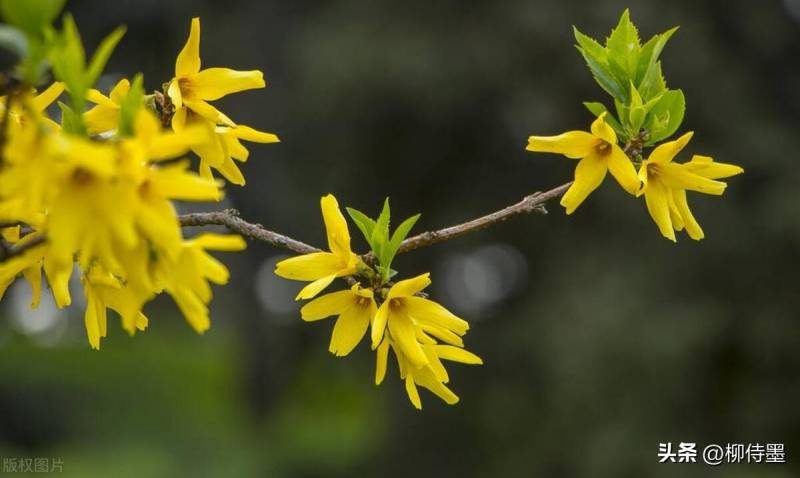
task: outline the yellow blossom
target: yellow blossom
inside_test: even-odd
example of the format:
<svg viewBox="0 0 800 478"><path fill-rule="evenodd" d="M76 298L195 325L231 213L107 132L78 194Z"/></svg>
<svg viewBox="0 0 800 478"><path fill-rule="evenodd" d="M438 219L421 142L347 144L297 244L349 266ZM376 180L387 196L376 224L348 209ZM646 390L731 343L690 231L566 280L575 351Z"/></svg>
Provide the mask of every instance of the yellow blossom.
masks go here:
<svg viewBox="0 0 800 478"><path fill-rule="evenodd" d="M421 386L429 390L450 405L457 403L459 399L457 395L445 385L449 382L449 376L441 361L443 359L467 364L478 365L483 363L479 357L461 348L450 345L438 344L430 339L419 345L426 358L425 365L418 367L409 359L395 341L387 335L377 348L376 363L376 374L375 379L376 385L380 385L384 379L387 367L389 348L393 350L397 359L401 377L404 381L407 394L413 405L418 409L423 408L417 387Z"/></svg>
<svg viewBox="0 0 800 478"><path fill-rule="evenodd" d="M378 310L372 323L371 336L373 350L379 346L387 330L391 336L394 345L415 369L429 364L429 360L418 339L429 339L429 334L449 343L460 345L460 339L469 329L468 323L435 302L416 295L431 283L428 273L409 279L400 281L392 286Z"/></svg>
<svg viewBox="0 0 800 478"><path fill-rule="evenodd" d="M338 356L345 356L351 352L364 336L370 323L375 315L377 308L372 290L362 288L356 284L350 289L327 294L318 297L301 308L302 319L306 321L314 321L326 318L334 315L338 316L333 331L329 348L330 352Z"/></svg>
<svg viewBox="0 0 800 478"><path fill-rule="evenodd" d="M260 70L240 71L224 68L208 68L201 71L201 61L199 52L200 44L200 18L192 18L190 34L184 47L177 57L175 68L175 77L171 80L167 91L170 98L177 111L187 108L217 124L234 125L232 120L208 103L229 94L246 90L265 87L263 74Z"/></svg>
<svg viewBox="0 0 800 478"><path fill-rule="evenodd" d="M714 195L722 195L726 187L726 183L717 180L742 173L743 169L734 165L713 162L712 157L696 156L688 163L679 164L671 161L686 145L694 134L690 132L673 141L661 144L653 150L648 159L642 162L639 172L642 187L637 196L644 195L648 211L664 237L676 242L675 231L686 229L692 239L699 240L703 238L704 234L689 208L685 191L694 191Z"/></svg>
<svg viewBox="0 0 800 478"><path fill-rule="evenodd" d="M8 259L0 263L0 298L3 297L7 289L19 275L23 276L29 284L31 288L31 308L36 309L40 303L42 279L42 265L44 246L38 246L27 250L22 254ZM37 234L29 234L21 238L10 242L21 245L29 241L34 240Z"/></svg>
<svg viewBox="0 0 800 478"><path fill-rule="evenodd" d="M126 320L124 299L127 286L116 277L103 270L98 266L94 266L81 279L87 303L84 318L88 341L93 349L100 350L100 339L107 335L107 307L115 310L122 316L124 325ZM148 324L148 319L141 311L141 304L132 323L136 330L144 330Z"/></svg>
<svg viewBox="0 0 800 478"><path fill-rule="evenodd" d="M212 178L212 169L218 170L226 180L233 184L244 185L245 179L234 160L244 162L249 158L249 151L241 144L241 140L262 143L274 143L280 141L276 135L260 131L244 125L228 126L218 126L207 119L184 108L177 111L172 120L172 126L175 131L182 131L188 127L203 128L206 132L206 141L192 145L192 151L200 157L200 163L199 172L205 177Z"/></svg>
<svg viewBox="0 0 800 478"><path fill-rule="evenodd" d="M47 117L44 112L64 91L64 84L60 82L55 82L47 88L39 93L32 89L28 92L24 94L13 104L9 112L10 126L15 127L20 126L27 121L30 115L35 116L32 121L39 121L54 129L58 129L59 125ZM0 97L0 116L5 114L6 104L6 96Z"/></svg>
<svg viewBox="0 0 800 478"><path fill-rule="evenodd" d="M277 263L275 273L279 276L287 279L303 281L313 281L299 292L296 299L311 299L327 287L336 278L355 274L358 266L361 262L358 256L350 250L350 237L346 221L339 208L338 203L334 196L330 194L321 199L321 209L326 228L328 244L331 252L317 252L287 259Z"/></svg>
<svg viewBox="0 0 800 478"><path fill-rule="evenodd" d="M571 214L602 182L609 170L625 191L635 195L640 185L633 164L617 143L617 136L613 129L604 121L604 112L591 124L591 133L582 131L570 131L560 135L547 137L531 136L527 147L528 151L558 153L573 159L580 159L575 170L575 181L561 199L561 205L565 207L567 214Z"/></svg>
<svg viewBox="0 0 800 478"><path fill-rule="evenodd" d="M184 242L182 252L174 263L160 260L157 265L157 276L164 289L175 301L188 323L199 333L203 333L209 328L208 305L212 297L209 281L218 284L226 284L230 274L225 266L206 252L206 250L231 251L239 251L244 249L246 244L240 236L232 235L202 234Z"/></svg>
<svg viewBox="0 0 800 478"><path fill-rule="evenodd" d="M120 116L120 106L122 101L128 94L130 90L130 82L126 79L122 79L113 87L108 96L103 95L101 92L95 89L90 89L87 94L87 99L97 105L83 114L87 129L90 134L97 134L110 131L115 131L118 127Z"/></svg>

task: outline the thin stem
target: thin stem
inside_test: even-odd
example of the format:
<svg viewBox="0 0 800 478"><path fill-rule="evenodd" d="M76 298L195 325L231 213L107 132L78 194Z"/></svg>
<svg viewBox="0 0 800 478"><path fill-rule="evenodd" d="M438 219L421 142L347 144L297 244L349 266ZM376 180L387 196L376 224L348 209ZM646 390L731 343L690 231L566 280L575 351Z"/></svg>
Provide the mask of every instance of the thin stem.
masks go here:
<svg viewBox="0 0 800 478"><path fill-rule="evenodd" d="M180 215L179 220L181 225L187 227L215 225L225 226L230 230L248 238L265 242L271 245L287 249L300 254L306 254L320 251L321 250L287 236L271 231L258 224L250 223L240 218L237 209L227 209L219 212L195 213Z"/></svg>
<svg viewBox="0 0 800 478"><path fill-rule="evenodd" d="M502 209L460 224L433 231L425 232L407 239L401 245L397 253L406 252L456 238L468 233L502 222L516 215L532 213L546 214L545 203L550 200L562 196L572 183L570 182L544 192L537 192L527 196L517 203ZM179 216L180 224L187 227L217 225L223 226L248 238L257 240L301 254L320 252L319 249L287 236L269 230L258 224L253 224L243 220L235 209L227 209L219 212L194 213ZM374 255L368 253L361 257L369 264L374 263Z"/></svg>

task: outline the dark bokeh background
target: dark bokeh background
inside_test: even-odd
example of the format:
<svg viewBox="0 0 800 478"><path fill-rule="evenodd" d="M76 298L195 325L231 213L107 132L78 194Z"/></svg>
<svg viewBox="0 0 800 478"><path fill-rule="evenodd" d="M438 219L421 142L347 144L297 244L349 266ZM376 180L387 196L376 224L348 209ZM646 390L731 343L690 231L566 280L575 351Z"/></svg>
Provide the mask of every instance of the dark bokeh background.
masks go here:
<svg viewBox="0 0 800 478"><path fill-rule="evenodd" d="M115 322L100 352L91 351L85 342L80 310L26 312L26 286L11 289L0 322L0 456L61 458L65 476L274 476L278 477L427 476L669 477L674 476L789 477L800 473L800 336L796 269L800 253L800 214L797 209L800 88L800 1L612 1L516 0L494 1L117 1L112 3L72 0L68 5L92 48L114 25L127 24L130 30L110 62L105 88L121 75L142 71L151 90L169 78L192 16L201 15L203 65L264 69L269 88L228 97L220 104L236 121L280 134L280 145L252 145L246 188L230 188L226 205L238 207L245 217L314 244L324 244L318 197L331 191L345 204L373 213L388 194L397 217L423 212L418 230L443 226L505 206L532 192L569 180L574 163L556 156L525 153L526 136L586 128L592 119L580 101L605 99L573 47L572 23L594 37L604 37L627 6L644 37L681 25L662 56L667 82L686 92L688 108L683 129L697 132L688 150L744 166L746 175L732 179L724 198L694 195L690 200L708 238L698 243L681 234L678 245L662 239L641 201L626 196L609 181L571 218L554 204L548 217L520 217L489 230L398 258L396 266L405 277L432 270L434 297L473 323L466 344L486 360L483 367L452 366L452 385L463 401L450 408L425 391L423 412L411 408L394 367L382 387L373 386L374 356L364 344L344 360L326 353L332 322L303 324L291 298L301 285L274 278L271 267L284 252L254 242L246 253L224 257L234 273L231 284L218 290L210 332L196 337L167 300L152 305L150 330L130 340ZM658 442L785 443L789 465L658 465Z"/></svg>

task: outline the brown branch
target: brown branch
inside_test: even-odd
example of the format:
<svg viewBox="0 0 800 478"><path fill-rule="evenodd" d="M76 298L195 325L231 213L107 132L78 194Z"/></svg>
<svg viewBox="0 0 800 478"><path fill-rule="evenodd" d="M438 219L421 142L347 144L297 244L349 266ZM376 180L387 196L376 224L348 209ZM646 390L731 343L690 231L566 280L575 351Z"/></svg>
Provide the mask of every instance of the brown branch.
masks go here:
<svg viewBox="0 0 800 478"><path fill-rule="evenodd" d="M252 224L240 218L237 209L227 209L219 212L194 213L179 215L180 225L193 227L198 226L218 225L227 227L230 231L238 233L245 237L264 242L274 246L284 248L300 254L306 254L320 251L321 250L287 236L269 230L258 224Z"/></svg>
<svg viewBox="0 0 800 478"><path fill-rule="evenodd" d="M562 196L572 183L570 182L547 191L534 193L525 197L518 203L464 223L433 231L425 232L407 239L401 245L397 253L406 252L459 237L465 234L496 224L516 215L531 213L547 214L544 204L549 200ZM292 238L267 229L258 224L253 224L243 220L234 208L216 212L183 214L179 216L180 224L187 227L217 225L227 227L230 231L238 233L248 238L257 240L301 254L320 252L319 249ZM365 262L374 264L374 256L371 252L362 256Z"/></svg>
<svg viewBox="0 0 800 478"><path fill-rule="evenodd" d="M0 241L0 262L7 261L14 257L21 255L27 251L43 244L47 241L44 235L38 235L40 236L33 237L29 240L11 245L4 241Z"/></svg>
<svg viewBox="0 0 800 478"><path fill-rule="evenodd" d="M532 213L547 214L544 204L550 200L562 196L573 183L570 182L544 192L536 192L523 198L520 202L478 218L456 225L433 231L424 232L403 241L397 254L406 252L456 238L468 233L502 222L513 216Z"/></svg>

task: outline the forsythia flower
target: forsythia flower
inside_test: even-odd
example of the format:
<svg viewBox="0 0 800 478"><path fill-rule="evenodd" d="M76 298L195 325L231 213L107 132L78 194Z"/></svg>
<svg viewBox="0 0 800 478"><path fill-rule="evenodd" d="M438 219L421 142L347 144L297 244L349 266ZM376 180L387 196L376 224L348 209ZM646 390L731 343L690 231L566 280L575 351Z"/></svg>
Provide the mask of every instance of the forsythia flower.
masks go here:
<svg viewBox="0 0 800 478"><path fill-rule="evenodd" d="M55 82L42 92L37 94L33 91L22 97L22 104L16 103L12 105L9 115L12 127L21 126L26 119L25 111L27 110L40 118L36 118L51 128L58 129L58 124L41 114L64 92L64 84L60 82ZM5 113L6 96L0 97L0 116Z"/></svg>
<svg viewBox="0 0 800 478"><path fill-rule="evenodd" d="M479 357L461 348L450 345L436 344L434 340L420 345L427 359L427 364L418 368L413 365L387 334L387 336L378 348L376 358L376 374L375 381L376 385L380 385L384 379L387 366L388 354L390 347L395 353L400 371L401 378L405 381L406 392L413 405L418 409L422 408L421 400L416 386L421 386L429 390L450 405L457 403L459 399L456 394L445 385L449 382L449 376L440 359L443 359L473 365L479 365L483 363Z"/></svg>
<svg viewBox="0 0 800 478"><path fill-rule="evenodd" d="M609 170L624 190L631 194L636 194L640 186L633 164L617 143L616 133L604 120L606 113L602 113L591 125L591 133L582 131L570 131L560 135L547 137L531 136L527 147L528 151L558 153L573 159L580 159L575 170L575 181L561 199L561 205L565 207L567 214L571 214L602 182Z"/></svg>
<svg viewBox="0 0 800 478"><path fill-rule="evenodd" d="M336 277L343 277L355 274L361 262L358 256L350 250L350 236L346 221L339 208L338 202L333 195L329 194L321 199L321 209L326 228L329 248L331 252L317 252L287 259L277 263L275 273L279 276L287 279L303 281L313 281L299 292L296 299L310 299L326 288Z"/></svg>
<svg viewBox="0 0 800 478"><path fill-rule="evenodd" d="M71 303L69 281L77 261L87 302L85 323L90 346L96 349L106 334L107 308L114 310L121 316L123 328L132 334L148 325L141 308L159 293L165 292L172 296L190 324L200 333L208 328L208 303L212 299L208 281L220 284L227 282L228 273L224 266L208 255L204 250L240 250L245 245L239 236L200 236L187 242L183 237L172 200L218 200L221 196L218 182L187 171L185 162L160 164L188 152L190 146L206 139L205 130L190 127L180 132L163 131L153 113L141 107L133 118L132 136L118 136L109 141L92 141L51 127L41 118L39 106L30 100L25 103L18 128L12 129L4 151L4 163L0 173L0 216L4 220L25 222L33 231L20 238L19 228L6 228L2 230L5 241L22 245L44 234L47 241L0 265L0 294L21 273L33 287L33 306L37 306L43 268L57 306L64 307ZM114 115L119 121L119 112L106 111L103 129L117 127L108 120ZM123 93L117 87L116 102L121 102Z"/></svg>
<svg viewBox="0 0 800 478"><path fill-rule="evenodd" d="M345 356L351 352L364 336L377 310L373 290L365 289L356 284L350 289L326 294L315 299L301 308L301 318L306 321L314 321L326 318L334 315L338 316L333 331L329 348L330 352L338 356Z"/></svg>
<svg viewBox="0 0 800 478"><path fill-rule="evenodd" d="M418 295L432 282L428 273L392 284L387 290L374 273L350 250L350 237L346 221L334 196L329 194L321 199L321 207L331 252L318 252L287 259L277 264L275 274L288 279L313 281L298 294L297 299L312 299L336 278L363 274L370 279L370 289L356 282L350 289L324 294L301 307L301 318L306 321L315 321L337 315L328 351L338 356L346 356L356 347L371 326L372 350L377 349L376 385L381 384L385 376L389 349L394 350L409 399L416 408L422 408L417 386L427 388L450 405L456 403L458 398L446 385L449 379L441 359L470 364L482 364L481 358L463 349L462 337L469 328L469 324L435 302Z"/></svg>
<svg viewBox="0 0 800 478"><path fill-rule="evenodd" d="M244 178L232 159L245 162L249 153L239 141L244 140L262 143L273 143L279 141L276 135L259 131L245 126L238 126L226 115L208 103L229 94L247 90L266 87L262 74L260 70L240 71L224 68L210 68L201 70L201 61L199 53L200 39L200 18L194 18L191 23L189 38L176 60L175 75L167 87L167 94L176 110L171 123L174 130L180 130L189 125L199 125L204 127L210 132L208 142L194 146L193 150L201 159L201 173L205 176L210 176L212 168L217 170L231 183L241 185L245 183Z"/></svg>
<svg viewBox="0 0 800 478"><path fill-rule="evenodd" d="M647 160L642 162L638 175L643 185L637 196L644 195L648 211L664 237L676 242L675 232L685 228L692 239L699 240L703 238L704 234L689 208L686 196L686 190L721 196L726 188L726 183L715 180L743 173L743 169L735 165L713 162L712 158L703 156L694 156L690 162L682 164L672 162L673 158L686 146L694 133L689 132L677 140L662 144L654 149Z"/></svg>
<svg viewBox="0 0 800 478"><path fill-rule="evenodd" d="M95 89L90 89L87 94L87 99L97 105L83 114L89 134L96 134L116 130L120 119L120 105L122 101L128 94L130 90L130 82L126 79L122 79L113 87L108 96L103 95L101 92Z"/></svg>
<svg viewBox="0 0 800 478"><path fill-rule="evenodd" d="M427 273L410 279L400 281L392 286L376 314L372 325L371 336L373 349L377 348L383 339L387 329L395 345L416 369L428 364L428 359L418 340L418 336L432 335L446 342L460 344L460 338L456 338L464 335L469 328L469 324L435 302L415 295L432 283Z"/></svg>

